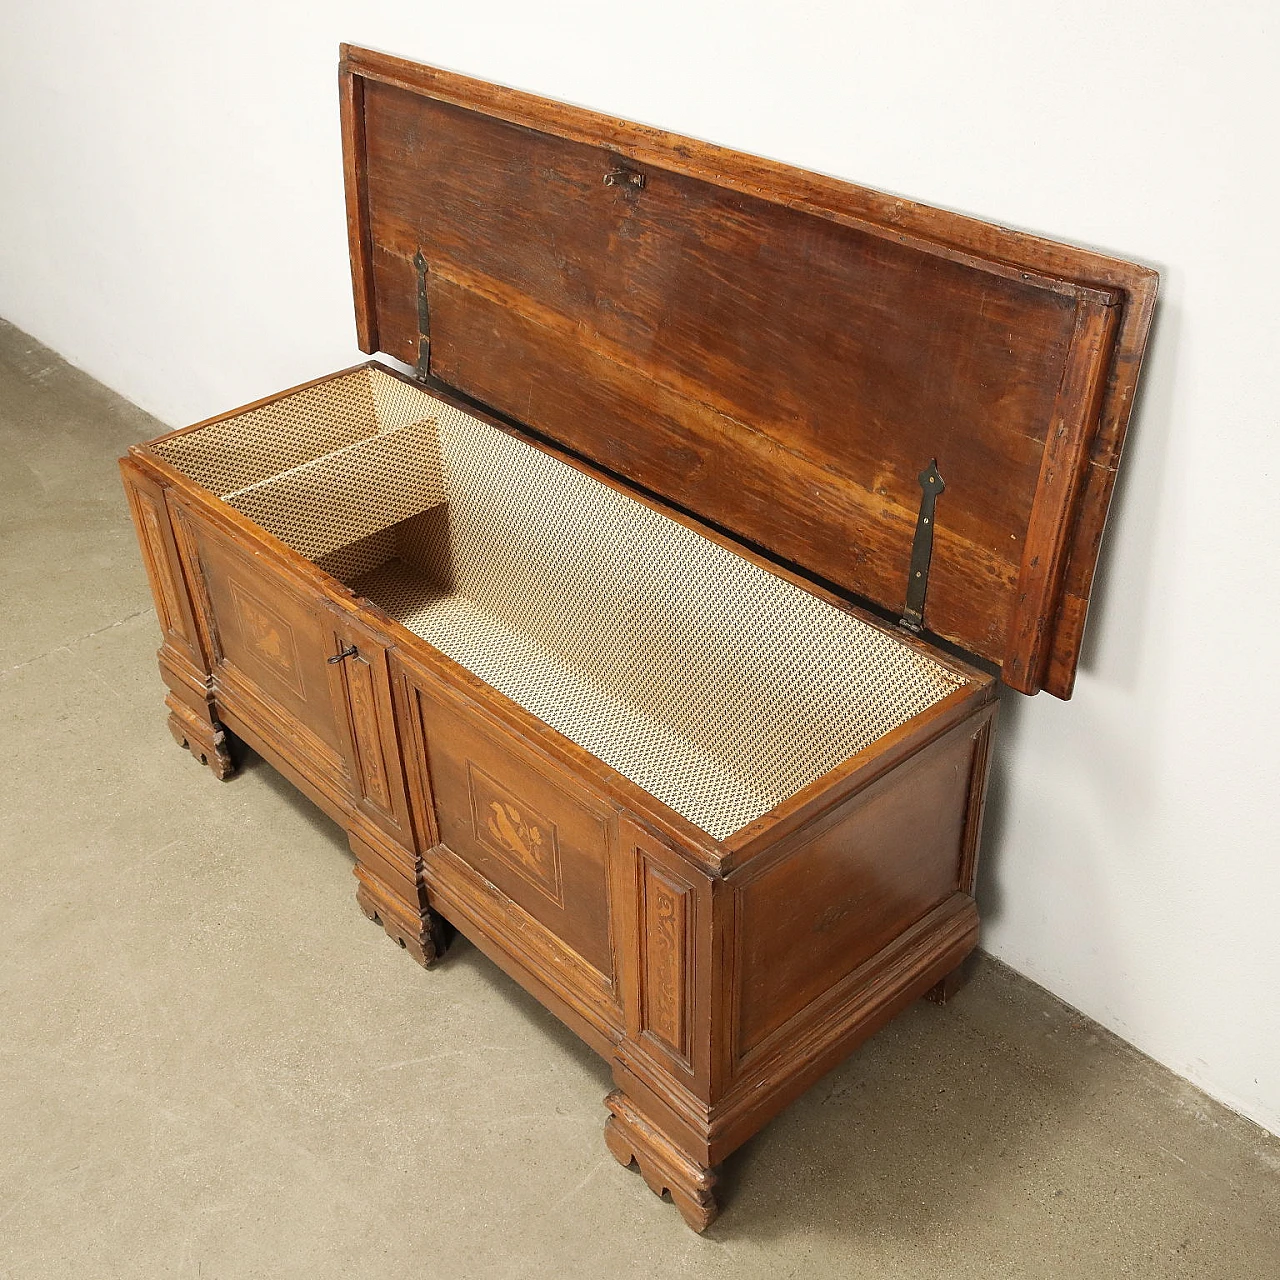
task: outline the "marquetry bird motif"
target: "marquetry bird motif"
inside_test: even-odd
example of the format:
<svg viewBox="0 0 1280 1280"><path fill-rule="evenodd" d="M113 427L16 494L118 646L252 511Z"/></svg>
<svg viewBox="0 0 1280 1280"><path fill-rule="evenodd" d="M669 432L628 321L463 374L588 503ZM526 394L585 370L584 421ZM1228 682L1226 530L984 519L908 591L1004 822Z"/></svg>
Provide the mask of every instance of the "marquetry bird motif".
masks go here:
<svg viewBox="0 0 1280 1280"><path fill-rule="evenodd" d="M488 831L501 845L514 853L527 863L537 866L542 862L542 833L537 826L529 826L515 807L493 799L489 804Z"/></svg>

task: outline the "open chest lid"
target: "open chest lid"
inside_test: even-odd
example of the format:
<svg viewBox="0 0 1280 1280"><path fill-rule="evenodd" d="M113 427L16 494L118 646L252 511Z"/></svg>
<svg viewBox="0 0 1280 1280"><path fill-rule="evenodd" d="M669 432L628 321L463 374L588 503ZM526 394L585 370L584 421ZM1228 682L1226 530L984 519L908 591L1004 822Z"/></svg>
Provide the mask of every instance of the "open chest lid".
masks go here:
<svg viewBox="0 0 1280 1280"><path fill-rule="evenodd" d="M1156 272L758 158L366 50L343 46L341 76L349 230L360 347L395 357L651 493L816 578L892 612L998 666L1011 688L1070 696L1106 511L1154 306Z"/></svg>

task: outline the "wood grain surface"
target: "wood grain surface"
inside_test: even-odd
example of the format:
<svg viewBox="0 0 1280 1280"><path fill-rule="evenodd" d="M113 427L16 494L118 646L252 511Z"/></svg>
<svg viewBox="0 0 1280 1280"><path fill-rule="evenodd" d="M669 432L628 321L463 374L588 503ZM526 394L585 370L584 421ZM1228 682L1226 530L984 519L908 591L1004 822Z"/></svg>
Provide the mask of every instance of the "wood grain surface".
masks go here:
<svg viewBox="0 0 1280 1280"><path fill-rule="evenodd" d="M925 628L1000 667L1011 688L1070 696L1100 536L1155 298L1156 273L1140 266L1024 235L779 164L371 52L347 47L343 72L352 263L362 344L412 363L418 352L416 252L426 258L433 375L671 503L882 609L901 612L919 500L918 472L934 458L948 485L938 507Z"/></svg>

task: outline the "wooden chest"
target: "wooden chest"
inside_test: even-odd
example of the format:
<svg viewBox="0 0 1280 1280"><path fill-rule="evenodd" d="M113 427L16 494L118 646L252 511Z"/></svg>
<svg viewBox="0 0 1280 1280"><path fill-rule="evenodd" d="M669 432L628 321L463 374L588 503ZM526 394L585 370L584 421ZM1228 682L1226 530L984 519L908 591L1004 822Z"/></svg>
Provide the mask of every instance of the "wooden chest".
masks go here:
<svg viewBox="0 0 1280 1280"><path fill-rule="evenodd" d="M362 909L424 964L441 952L447 919L612 1063L607 1144L701 1230L715 1214L713 1167L906 1003L946 985L979 937L973 886L998 682L1070 696L1102 528L1154 303L1154 272L721 149L351 47L343 50L340 80L351 254L360 345L411 366L412 376L374 361L133 448L121 464L164 635L160 658L173 734L224 778L240 738L268 759L350 833Z"/></svg>

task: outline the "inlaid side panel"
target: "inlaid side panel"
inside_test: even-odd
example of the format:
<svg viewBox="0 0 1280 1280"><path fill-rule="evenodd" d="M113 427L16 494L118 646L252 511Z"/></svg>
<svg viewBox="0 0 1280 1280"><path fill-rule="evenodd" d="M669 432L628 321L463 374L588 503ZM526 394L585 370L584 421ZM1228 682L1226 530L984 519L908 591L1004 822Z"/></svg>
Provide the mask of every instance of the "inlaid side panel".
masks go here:
<svg viewBox="0 0 1280 1280"><path fill-rule="evenodd" d="M689 1019L692 1002L693 954L695 897L691 888L642 855L640 859L642 903L640 1023L641 1035L651 1039L689 1068L691 1056Z"/></svg>

